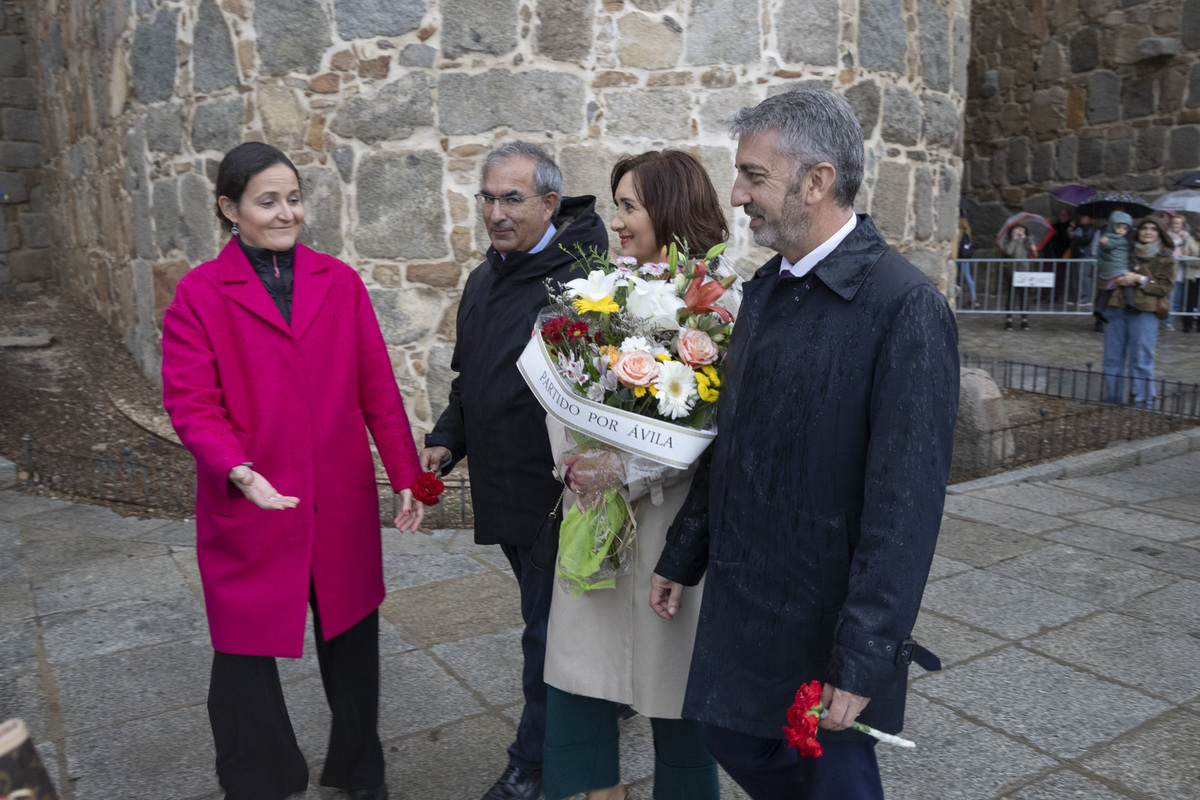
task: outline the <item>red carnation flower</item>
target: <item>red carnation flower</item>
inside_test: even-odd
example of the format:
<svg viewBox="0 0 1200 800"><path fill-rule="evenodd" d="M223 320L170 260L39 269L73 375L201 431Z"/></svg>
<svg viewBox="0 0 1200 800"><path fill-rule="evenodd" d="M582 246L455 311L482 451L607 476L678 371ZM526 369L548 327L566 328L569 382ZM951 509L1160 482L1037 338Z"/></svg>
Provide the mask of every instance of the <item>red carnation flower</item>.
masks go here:
<svg viewBox="0 0 1200 800"><path fill-rule="evenodd" d="M824 710L821 702L822 686L815 680L802 685L797 692L793 704L786 713L788 724L782 728L790 747L797 747L801 756L818 757L822 755L823 749L816 737L819 723ZM851 728L883 742L906 748L915 748L915 743L895 735L882 732L856 720L850 724Z"/></svg>
<svg viewBox="0 0 1200 800"><path fill-rule="evenodd" d="M439 496L444 490L444 483L436 477L435 472L427 472L419 475L411 490L415 499L426 506L436 505L439 501Z"/></svg>
<svg viewBox="0 0 1200 800"><path fill-rule="evenodd" d="M816 739L817 729L820 717L822 688L819 682L814 680L802 685L797 691L793 705L787 711L788 725L782 728L790 747L796 747L801 756L820 757L823 753L822 745Z"/></svg>
<svg viewBox="0 0 1200 800"><path fill-rule="evenodd" d="M589 327L586 322L578 321L568 325L564 331L563 334L567 340L572 341L578 340L587 336Z"/></svg>

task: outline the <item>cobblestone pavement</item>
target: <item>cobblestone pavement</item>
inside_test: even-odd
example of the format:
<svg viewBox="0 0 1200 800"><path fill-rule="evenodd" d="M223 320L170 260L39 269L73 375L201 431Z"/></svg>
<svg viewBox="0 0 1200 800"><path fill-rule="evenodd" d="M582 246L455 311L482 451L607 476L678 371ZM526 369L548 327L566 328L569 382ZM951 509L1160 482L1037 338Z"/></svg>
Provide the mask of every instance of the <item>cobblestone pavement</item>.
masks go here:
<svg viewBox="0 0 1200 800"><path fill-rule="evenodd" d="M1057 798L1200 798L1200 437L1187 432L1065 460L1014 475L953 487L916 636L944 658L942 673L912 675L907 735L919 743L915 751L879 748L889 797L975 800ZM190 522L123 519L107 509L4 491L0 493L0 718L25 717L66 800L219 798L204 702L210 656ZM520 710L518 593L499 549L474 545L469 531L443 530L428 536L384 532L388 597L381 610L382 692L381 727L394 796L427 800L474 800L500 772ZM328 718L311 649L304 659L280 661L289 708L315 780L321 765ZM649 798L652 744L644 718L624 723L622 773ZM345 796L312 786L308 798ZM744 797L727 783L725 797Z"/></svg>
<svg viewBox="0 0 1200 800"><path fill-rule="evenodd" d="M906 735L919 742L916 751L879 748L887 792L894 799L1030 800L1200 797L1200 478L1199 431L1137 442L952 488L916 637L942 656L945 670L931 675L913 667ZM206 800L219 797L205 706L210 653L190 522L125 519L106 509L0 490L0 718L25 717L65 800ZM444 530L427 537L384 530L387 599L381 610L382 726L392 796L428 800L475 800L500 772L521 708L518 592L499 549L474 545L469 531ZM1077 368L1100 360L1101 338L1083 318L1034 318L1034 332L1003 332L996 317L964 317L960 322L964 352ZM310 645L305 659L279 661L293 723L317 780L329 721ZM644 798L651 795L652 744L646 719L636 717L622 725L622 772ZM1164 331L1158 343L1159 377L1200 382L1200 335ZM0 486L11 485L14 470L0 458ZM346 797L313 785L308 798ZM745 797L726 780L724 797Z"/></svg>

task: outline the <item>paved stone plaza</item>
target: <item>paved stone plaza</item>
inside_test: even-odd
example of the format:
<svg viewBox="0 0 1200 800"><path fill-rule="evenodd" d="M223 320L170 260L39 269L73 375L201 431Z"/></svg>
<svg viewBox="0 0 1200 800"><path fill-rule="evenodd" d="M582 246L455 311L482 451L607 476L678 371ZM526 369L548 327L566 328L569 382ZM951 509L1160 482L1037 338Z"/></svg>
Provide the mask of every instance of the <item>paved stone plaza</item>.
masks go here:
<svg viewBox="0 0 1200 800"><path fill-rule="evenodd" d="M1200 432L1122 446L953 488L916 636L942 656L947 669L933 675L914 668L907 735L919 742L917 751L880 749L889 798L1037 799L1200 798L1200 464ZM210 655L190 522L125 519L105 509L0 490L0 719L20 715L28 721L65 800L220 798L204 704ZM520 711L518 594L500 550L473 545L470 531L443 530L431 536L384 533L388 598L382 609L383 729L393 796L426 800L475 800L502 769ZM1034 332L1000 333L997 317L960 316L963 352L1082 368L1101 357L1102 339L1084 318L1034 317ZM310 645L306 659L280 662L293 721L316 778L321 768L328 717ZM1200 379L1200 334L1163 333L1157 349L1159 377L1190 382ZM646 720L623 722L623 774L649 798L652 745ZM14 469L0 458L0 487L12 484ZM307 796L329 800L339 794L313 786ZM745 797L726 780L726 797Z"/></svg>
<svg viewBox="0 0 1200 800"><path fill-rule="evenodd" d="M914 668L907 734L920 745L913 751L880 748L890 798L1018 799L1197 798L1200 794L1200 439L1199 431L1131 444L953 488L916 636L942 656L946 669L933 675ZM0 496L0 715L26 718L66 800L219 798L204 702L210 656L190 522L124 519L106 509L1 491ZM424 800L474 800L499 773L520 711L518 594L499 549L474 545L469 531L442 530L428 536L384 532L388 597L382 608L382 732L394 796ZM315 775L319 775L328 717L311 648L304 660L280 662L295 729ZM624 724L622 773L649 798L652 745L644 718ZM313 786L310 799L340 796ZM745 797L727 783L726 797Z"/></svg>

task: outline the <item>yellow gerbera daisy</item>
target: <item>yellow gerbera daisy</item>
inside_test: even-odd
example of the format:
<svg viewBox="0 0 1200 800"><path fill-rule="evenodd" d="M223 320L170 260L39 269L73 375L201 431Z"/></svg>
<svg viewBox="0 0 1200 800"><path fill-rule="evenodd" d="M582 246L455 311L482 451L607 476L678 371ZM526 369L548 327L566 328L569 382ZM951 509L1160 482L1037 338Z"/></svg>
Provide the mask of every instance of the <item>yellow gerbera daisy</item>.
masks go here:
<svg viewBox="0 0 1200 800"><path fill-rule="evenodd" d="M616 303L611 296L607 296L595 301L581 298L574 301L573 306L577 312L582 313L593 311L603 313L612 313L620 310L620 306Z"/></svg>

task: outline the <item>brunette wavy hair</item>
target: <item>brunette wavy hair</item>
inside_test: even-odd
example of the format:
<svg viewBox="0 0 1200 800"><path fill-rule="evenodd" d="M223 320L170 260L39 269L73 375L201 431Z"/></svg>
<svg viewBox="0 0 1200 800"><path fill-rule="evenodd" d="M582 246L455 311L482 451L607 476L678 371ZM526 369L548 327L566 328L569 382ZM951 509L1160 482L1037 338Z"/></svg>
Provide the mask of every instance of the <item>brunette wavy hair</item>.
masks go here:
<svg viewBox="0 0 1200 800"><path fill-rule="evenodd" d="M661 246L672 242L677 238L685 241L692 257L702 257L712 246L726 241L729 234L727 222L714 187L706 171L695 157L678 149L648 152L622 158L614 165L610 179L612 195L615 203L618 184L626 174L631 174L634 188L651 221L657 243Z"/></svg>

